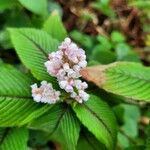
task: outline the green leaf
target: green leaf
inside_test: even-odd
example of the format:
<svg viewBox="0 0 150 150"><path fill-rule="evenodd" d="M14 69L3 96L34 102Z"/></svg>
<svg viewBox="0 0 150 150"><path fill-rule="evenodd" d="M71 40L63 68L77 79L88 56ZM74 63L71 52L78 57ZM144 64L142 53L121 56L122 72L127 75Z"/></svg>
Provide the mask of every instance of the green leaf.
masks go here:
<svg viewBox="0 0 150 150"><path fill-rule="evenodd" d="M31 147L37 147L38 145L38 147L42 145L46 145L49 141L50 140L48 136L47 137L47 132L44 132L40 130L29 130L29 136L28 145Z"/></svg>
<svg viewBox="0 0 150 150"><path fill-rule="evenodd" d="M9 9L15 7L17 5L17 1L15 0L1 0L0 3L0 10Z"/></svg>
<svg viewBox="0 0 150 150"><path fill-rule="evenodd" d="M51 13L54 11L58 11L59 15L62 16L63 16L63 9L60 4L59 2L55 1L48 1L48 12Z"/></svg>
<svg viewBox="0 0 150 150"><path fill-rule="evenodd" d="M99 62L103 64L106 64L114 62L116 60L116 56L114 52L111 51L106 49L104 45L98 45L93 49L91 59Z"/></svg>
<svg viewBox="0 0 150 150"><path fill-rule="evenodd" d="M150 133L149 135L150 131L150 123L148 126L147 132L148 134L147 135L146 146L146 150L149 150L150 148Z"/></svg>
<svg viewBox="0 0 150 150"><path fill-rule="evenodd" d="M134 52L128 44L124 43L118 43L115 48L116 54L117 52L117 57L118 61L125 61L136 62L140 62L140 60L138 54Z"/></svg>
<svg viewBox="0 0 150 150"><path fill-rule="evenodd" d="M5 129L7 128L0 128L0 141L1 141L3 140L4 136L4 134L6 130ZM0 142L0 143L1 143L1 142Z"/></svg>
<svg viewBox="0 0 150 150"><path fill-rule="evenodd" d="M110 150L114 149L115 145L117 132L116 127L117 127L115 118L112 111L110 109L106 103L102 101L99 97L92 95L90 95L90 97L88 101L86 103L82 104L78 104L73 108L76 113L77 116L84 126L87 127L90 132L94 134L96 138Z"/></svg>
<svg viewBox="0 0 150 150"><path fill-rule="evenodd" d="M37 103L32 100L31 94L31 90L30 85L34 83L33 82L29 77L22 73L18 71L12 67L8 65L3 65L5 66L0 66L0 127L4 127L19 126L23 125L27 123L41 115L47 111L51 108L51 105L46 105Z"/></svg>
<svg viewBox="0 0 150 150"><path fill-rule="evenodd" d="M77 150L83 150L83 148L87 150L106 150L105 146L100 143L94 136L95 135L93 135L86 130L82 130L84 131L81 131L79 141L78 140Z"/></svg>
<svg viewBox="0 0 150 150"><path fill-rule="evenodd" d="M15 48L17 53L21 60L28 69L30 69L31 72L34 76L36 78L39 80L46 80L53 81L54 79L47 73L46 68L44 65L44 64L48 59L48 54L57 49L58 44L57 40L52 39L46 32L34 29L28 29L26 28L18 29L13 28L9 30L11 36L12 42Z"/></svg>
<svg viewBox="0 0 150 150"><path fill-rule="evenodd" d="M82 76L86 79L93 82L94 83L101 88L102 88L107 91L122 96L133 99L138 100L150 101L150 69L149 67L145 67L138 63L124 62L119 62L108 65L102 65L94 67L90 67L85 69L81 71Z"/></svg>
<svg viewBox="0 0 150 150"><path fill-rule="evenodd" d="M145 150L145 146L143 145L137 145L135 146L131 146L125 149L126 150ZM148 148L147 150L149 150Z"/></svg>
<svg viewBox="0 0 150 150"><path fill-rule="evenodd" d="M48 10L47 6L48 8L47 4L47 0L18 0L25 8L34 13L40 15L46 15L47 13L47 8Z"/></svg>
<svg viewBox="0 0 150 150"><path fill-rule="evenodd" d="M69 33L71 37L74 41L78 43L83 47L87 50L85 51L89 51L87 52L91 53L91 49L93 46L93 38L90 36L86 34L84 34L77 30L74 30Z"/></svg>
<svg viewBox="0 0 150 150"><path fill-rule="evenodd" d="M113 9L111 8L110 4L110 0L99 0L96 2L94 2L90 5L95 9L96 9L102 13L112 18L116 17L115 16L115 13Z"/></svg>
<svg viewBox="0 0 150 150"><path fill-rule="evenodd" d="M67 36L67 32L63 24L59 15L57 11L54 11L49 17L44 24L43 29L44 30L48 33L54 38L60 41L65 40L63 39Z"/></svg>
<svg viewBox="0 0 150 150"><path fill-rule="evenodd" d="M61 144L64 150L75 150L76 148L77 143L79 135L80 127L79 128L79 123L73 112L72 112L68 106L61 104L57 104L59 105L56 105L48 112L42 116L38 118L29 124L29 128L34 129L42 130L49 133L49 136L55 141L56 141Z"/></svg>
<svg viewBox="0 0 150 150"><path fill-rule="evenodd" d="M140 110L138 106L130 105L126 104L122 104L121 107L123 107L124 111L124 113L122 117L123 117L124 121L124 125L121 127L124 132L129 136L133 138L134 138L138 136L138 125L140 118Z"/></svg>
<svg viewBox="0 0 150 150"><path fill-rule="evenodd" d="M97 41L100 42L99 46L102 45L102 48L105 50L111 50L113 45L112 44L109 38L105 36L99 35L97 37Z"/></svg>
<svg viewBox="0 0 150 150"><path fill-rule="evenodd" d="M112 41L117 43L122 42L124 42L126 40L124 35L121 33L117 31L113 31L111 34L111 39Z"/></svg>
<svg viewBox="0 0 150 150"><path fill-rule="evenodd" d="M118 105L113 108L117 117L117 118L121 125L120 128L120 133L118 135L118 144L123 147L125 148L129 147L130 144L129 144L132 140L133 138L133 142L135 138L138 137L139 134L138 133L139 131L138 126L140 118L140 111L139 107L134 105L128 104L120 104ZM129 140L130 138L131 140L131 141Z"/></svg>
<svg viewBox="0 0 150 150"><path fill-rule="evenodd" d="M3 135L4 136L2 140L0 140L0 149L3 150L27 150L27 143L28 137L28 133L27 129L23 128L16 128L8 129L6 128Z"/></svg>

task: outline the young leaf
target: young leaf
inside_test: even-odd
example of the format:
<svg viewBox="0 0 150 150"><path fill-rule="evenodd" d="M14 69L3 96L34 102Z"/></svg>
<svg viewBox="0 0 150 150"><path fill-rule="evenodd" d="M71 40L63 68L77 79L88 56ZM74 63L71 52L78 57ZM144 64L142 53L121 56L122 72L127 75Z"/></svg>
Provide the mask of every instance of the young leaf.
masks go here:
<svg viewBox="0 0 150 150"><path fill-rule="evenodd" d="M19 0L19 1L25 8L34 13L40 15L46 15L47 13L47 6L48 8L47 4L47 0Z"/></svg>
<svg viewBox="0 0 150 150"><path fill-rule="evenodd" d="M8 65L3 65L5 66L0 66L0 126L3 127L18 126L23 125L36 118L44 113L50 109L51 109L51 105L43 105L34 102L31 96L31 90L30 86L32 83L31 79L29 77L22 73L18 71L12 67Z"/></svg>
<svg viewBox="0 0 150 150"><path fill-rule="evenodd" d="M44 30L48 33L54 38L60 41L65 40L63 39L67 36L67 32L63 24L59 15L57 11L54 11L49 17L44 24L43 29Z"/></svg>
<svg viewBox="0 0 150 150"><path fill-rule="evenodd" d="M101 88L109 92L116 94L133 99L137 100L141 100L150 101L150 68L146 67L143 66L137 63L122 62L118 62L108 65L103 65L92 67L87 68L81 71L82 76L86 79L93 82L94 83Z"/></svg>
<svg viewBox="0 0 150 150"><path fill-rule="evenodd" d="M45 131L49 133L50 138L51 138L59 143L60 143L64 150L75 150L77 143L79 135L80 127L79 128L79 123L73 112L72 112L68 106L61 104L57 104L59 105L56 105L48 112L42 116L38 118L29 124L29 128L33 129L37 129Z"/></svg>
<svg viewBox="0 0 150 150"><path fill-rule="evenodd" d="M0 141L0 149L3 150L27 150L27 146L28 134L28 130L24 128L17 128L7 129L7 128L4 130L3 137Z"/></svg>
<svg viewBox="0 0 150 150"><path fill-rule="evenodd" d="M19 56L21 60L27 68L31 70L31 72L34 76L35 77L40 80L46 80L53 81L54 79L47 74L46 68L44 65L48 58L48 54L57 49L58 44L57 40L52 39L46 32L34 29L31 29L23 28L21 29L9 29L12 41L17 53Z"/></svg>
<svg viewBox="0 0 150 150"><path fill-rule="evenodd" d="M110 150L114 149L115 145L117 132L116 127L117 129L116 121L112 111L110 109L106 103L102 101L99 97L92 95L90 95L90 97L88 101L86 103L82 104L78 104L73 108L76 113L77 116L86 128L87 127L90 132L94 134L96 138Z"/></svg>

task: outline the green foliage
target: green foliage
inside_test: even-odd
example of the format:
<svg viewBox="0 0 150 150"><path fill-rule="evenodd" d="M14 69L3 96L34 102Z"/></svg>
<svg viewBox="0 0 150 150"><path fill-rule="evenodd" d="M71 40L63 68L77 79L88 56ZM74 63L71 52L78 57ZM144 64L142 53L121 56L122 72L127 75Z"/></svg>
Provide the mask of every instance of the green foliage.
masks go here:
<svg viewBox="0 0 150 150"><path fill-rule="evenodd" d="M44 105L42 108L41 105L34 102L33 101L31 97L31 92L30 86L33 81L27 76L10 66L0 66L0 113L0 126L3 127L20 126L25 124L41 115L47 111L52 107L48 105Z"/></svg>
<svg viewBox="0 0 150 150"><path fill-rule="evenodd" d="M84 147L86 150L100 150L98 149L102 150L106 150L106 147L105 149L104 145L101 144L91 133L86 130L82 130L84 131L81 131L81 134L78 142L77 149L78 150L83 150Z"/></svg>
<svg viewBox="0 0 150 150"><path fill-rule="evenodd" d="M33 1L29 0L18 0L25 8L34 13L40 15L44 16L47 15L47 0L31 0Z"/></svg>
<svg viewBox="0 0 150 150"><path fill-rule="evenodd" d="M110 92L123 96L137 100L142 100L149 101L150 99L150 75L149 77L150 72L150 68L146 67L143 66L137 63L131 63L125 62L123 63L117 63L109 67L105 70L105 77L106 82L102 85L100 86L104 89Z"/></svg>
<svg viewBox="0 0 150 150"><path fill-rule="evenodd" d="M0 3L0 10L9 9L15 7L17 4L17 0L1 0Z"/></svg>
<svg viewBox="0 0 150 150"><path fill-rule="evenodd" d="M124 34L123 36L120 32L114 31L111 33L111 38L113 42L124 42L125 40Z"/></svg>
<svg viewBox="0 0 150 150"><path fill-rule="evenodd" d="M41 80L45 80L54 81L54 79L48 75L47 70L46 72L46 67L44 67L44 63L48 60L48 54L53 51L57 49L58 44L57 40L54 39L49 36L46 32L34 29L25 29L27 28L21 29L12 29L14 28L10 29L9 30L11 36L12 42L21 60L24 64L31 72L37 79Z"/></svg>
<svg viewBox="0 0 150 150"><path fill-rule="evenodd" d="M99 10L106 15L110 17L114 17L115 15L114 11L113 10L110 6L110 4L109 6L110 0L97 0L97 2L92 3L92 7L96 8L95 9Z"/></svg>
<svg viewBox="0 0 150 150"><path fill-rule="evenodd" d="M51 36L52 37L60 41L61 41L65 38L67 34L66 30L63 25L61 21L61 19L57 11L54 11L45 22L43 27L43 31L44 30L50 34Z"/></svg>
<svg viewBox="0 0 150 150"><path fill-rule="evenodd" d="M150 133L149 135L150 131L150 125L149 123L147 130L147 135L146 146L146 150L149 150L150 148Z"/></svg>
<svg viewBox="0 0 150 150"><path fill-rule="evenodd" d="M82 33L76 30L72 30L74 31L70 32L70 35L72 39L80 44L88 50L92 48L93 46L93 41L92 37L91 37L88 35ZM89 52L90 54L90 51Z"/></svg>
<svg viewBox="0 0 150 150"><path fill-rule="evenodd" d="M46 150L50 149L71 150L113 150L118 149L131 150L150 150L149 126L147 122L150 116L149 106L150 96L150 68L142 66L141 62L147 66L150 64L149 53L149 35L145 41L142 37L147 37L143 31L149 32L149 27L148 20L150 17L149 2L142 0L131 0L124 5L122 1L117 2L108 0L89 1L87 5L82 1L77 3L71 2L48 0L0 0L0 150L20 150L35 149ZM74 103L61 89L61 102L53 105L38 103L34 102L31 93L31 85L36 82L38 83L43 80L53 83L53 87L58 88L56 80L47 73L44 63L48 60L48 54L58 49L58 46L64 39L68 35L81 47L85 50L89 66L104 64L103 65L85 68L83 77L88 80L94 82L98 87L89 82L88 92L91 94L90 99L82 104ZM4 64L4 62L10 63L14 66ZM127 61L110 64L117 61ZM141 120L146 117L146 121ZM20 64L19 58L23 64ZM131 62L139 62L137 63L129 63ZM16 54L13 48L15 48ZM23 72L17 71L22 70Z"/></svg>
<svg viewBox="0 0 150 150"><path fill-rule="evenodd" d="M77 144L80 129L78 120L76 118L73 113L68 106L60 104L55 106L48 112L39 118L38 118L29 124L29 128L41 130L48 132L48 136L53 139L57 141L63 145L64 150L70 150L70 149L74 150L77 148L75 148Z"/></svg>
<svg viewBox="0 0 150 150"><path fill-rule="evenodd" d="M97 45L93 50L92 56L91 59L99 62L103 64L106 64L114 62L116 60L116 56L115 53L114 53L109 50L105 49L105 46L103 45Z"/></svg>
<svg viewBox="0 0 150 150"><path fill-rule="evenodd" d="M122 60L123 61L128 61L141 62L139 60L139 56L133 51L132 51L130 46L125 43L119 43L116 45L116 49L114 50L116 50L117 58L118 61Z"/></svg>
<svg viewBox="0 0 150 150"><path fill-rule="evenodd" d="M6 128L6 130L5 128L2 136L4 137L0 140L0 149L3 150L27 150L27 146L28 134L28 130L25 128L11 128L13 129Z"/></svg>
<svg viewBox="0 0 150 150"><path fill-rule="evenodd" d="M51 14L53 11L57 11L61 17L63 15L63 11L60 5L57 1L53 1L53 0L52 1L48 1L48 10Z"/></svg>
<svg viewBox="0 0 150 150"><path fill-rule="evenodd" d="M93 95L90 95L90 99L85 103L81 105L79 104L78 104L73 108L77 115L77 116L82 123L87 127L89 131L93 133L99 141L105 145L109 150L114 149L115 145L116 137L117 133L116 126L116 121L112 111L110 109L105 102L103 102L100 98Z"/></svg>
<svg viewBox="0 0 150 150"><path fill-rule="evenodd" d="M93 47L91 58L90 56L90 61L94 61L92 60L99 62L101 64L108 64L117 61L127 61L140 62L139 57L133 50L132 52L132 47L127 44L126 41L125 36L120 32L116 31L112 31L110 37L110 38L106 36L98 35L97 38L97 42L98 42L94 48Z"/></svg>
<svg viewBox="0 0 150 150"><path fill-rule="evenodd" d="M136 136L137 138L139 134L138 131L138 123L140 119L140 110L137 106L133 105L125 104L121 104L116 106L115 105L114 110L118 120L118 123L119 121L121 125L120 126L120 131L118 135L118 141L119 145L120 145L125 148L127 148L130 144L130 140L126 137L127 136L132 139L136 138ZM125 137L124 134L126 135Z"/></svg>

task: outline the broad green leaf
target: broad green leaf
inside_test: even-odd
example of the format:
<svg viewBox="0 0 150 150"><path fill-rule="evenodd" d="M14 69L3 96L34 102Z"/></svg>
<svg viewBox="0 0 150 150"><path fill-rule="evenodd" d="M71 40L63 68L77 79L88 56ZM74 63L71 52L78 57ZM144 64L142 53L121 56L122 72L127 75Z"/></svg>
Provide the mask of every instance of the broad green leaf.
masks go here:
<svg viewBox="0 0 150 150"><path fill-rule="evenodd" d="M133 99L138 100L150 101L150 69L149 67L145 67L138 63L122 62L119 62L108 65L103 65L92 67L87 68L81 71L82 76L86 79L93 82L94 83L101 88L109 92L122 96Z"/></svg>
<svg viewBox="0 0 150 150"><path fill-rule="evenodd" d="M15 0L1 0L0 3L0 10L9 9L15 7L17 5L17 1Z"/></svg>
<svg viewBox="0 0 150 150"><path fill-rule="evenodd" d="M83 150L83 148L87 150L106 150L105 146L100 143L94 136L95 135L93 135L86 130L84 130L80 132L80 137L78 141L77 150Z"/></svg>
<svg viewBox="0 0 150 150"><path fill-rule="evenodd" d="M113 113L106 103L102 101L99 97L92 95L90 95L90 97L88 101L82 104L78 104L73 108L76 113L77 116L84 126L87 127L90 132L94 134L96 138L110 150L114 149L115 145L117 132L116 128L117 128L115 117L113 114Z"/></svg>
<svg viewBox="0 0 150 150"><path fill-rule="evenodd" d="M29 128L38 130L42 130L48 132L49 136L55 141L56 141L61 144L64 150L75 150L75 146L76 147L80 129L78 121L74 114L67 105L59 104L57 105L56 105L48 112L42 116L38 118L29 124Z"/></svg>
<svg viewBox="0 0 150 150"><path fill-rule="evenodd" d="M22 73L18 71L12 67L8 65L2 65L4 66L0 66L0 127L4 127L19 126L23 125L34 119L41 115L47 111L51 108L51 105L45 105L34 102L31 96L31 90L30 85L34 83L33 82L29 77Z"/></svg>
<svg viewBox="0 0 150 150"><path fill-rule="evenodd" d="M34 13L40 15L46 15L47 13L47 8L48 10L47 6L48 8L47 4L47 0L18 0L25 8Z"/></svg>
<svg viewBox="0 0 150 150"><path fill-rule="evenodd" d="M48 33L54 38L60 41L63 41L64 39L67 35L67 31L66 31L64 26L59 15L57 11L54 11L49 17L44 24L43 29L44 30Z"/></svg>
<svg viewBox="0 0 150 150"><path fill-rule="evenodd" d="M25 28L17 29L14 28L10 29L9 30L11 36L12 42L14 46L17 53L21 60L24 64L38 80L48 80L53 81L53 78L47 73L46 68L44 65L44 64L48 59L48 54L57 49L58 44L57 40L52 39L46 32L34 29L29 29Z"/></svg>
<svg viewBox="0 0 150 150"><path fill-rule="evenodd" d="M2 140L0 140L0 150L27 150L27 143L28 137L28 133L27 129L23 128L14 128L10 129L8 127L8 129L6 128L3 135L4 136Z"/></svg>

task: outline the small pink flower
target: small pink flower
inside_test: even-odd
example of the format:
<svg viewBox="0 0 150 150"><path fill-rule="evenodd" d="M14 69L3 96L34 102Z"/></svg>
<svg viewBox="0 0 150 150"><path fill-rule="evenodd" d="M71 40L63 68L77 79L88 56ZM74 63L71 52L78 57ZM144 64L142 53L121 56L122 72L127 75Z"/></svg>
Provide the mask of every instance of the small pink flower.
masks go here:
<svg viewBox="0 0 150 150"><path fill-rule="evenodd" d="M53 104L57 102L59 100L60 92L53 89L52 85L49 83L46 82L48 81L42 81L41 84L40 88L39 86L38 88L37 84L35 84L31 85L32 91L32 96L34 100L34 101L39 102Z"/></svg>
<svg viewBox="0 0 150 150"><path fill-rule="evenodd" d="M80 103L87 100L88 96L89 95L85 92L84 91L88 86L86 82L83 82L77 78L81 77L80 72L81 69L86 67L87 63L86 58L85 51L77 46L76 44L72 42L70 38L65 38L65 39L58 48L59 50L50 54L49 55L49 59L45 64L48 73L52 76L56 77L59 83L60 88L71 94L70 96L76 100Z"/></svg>

